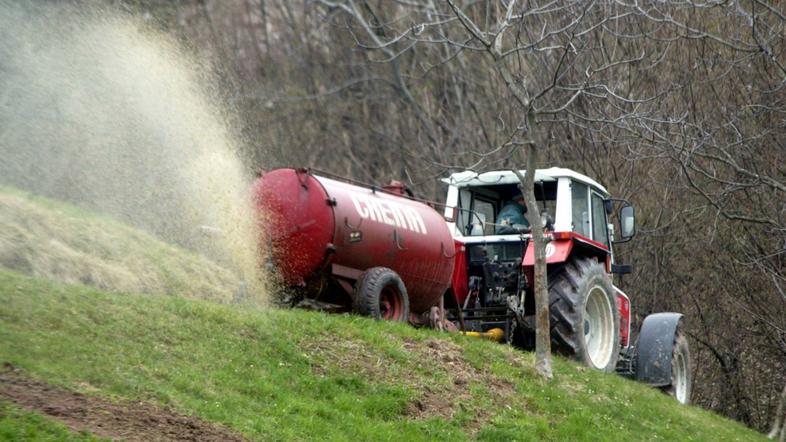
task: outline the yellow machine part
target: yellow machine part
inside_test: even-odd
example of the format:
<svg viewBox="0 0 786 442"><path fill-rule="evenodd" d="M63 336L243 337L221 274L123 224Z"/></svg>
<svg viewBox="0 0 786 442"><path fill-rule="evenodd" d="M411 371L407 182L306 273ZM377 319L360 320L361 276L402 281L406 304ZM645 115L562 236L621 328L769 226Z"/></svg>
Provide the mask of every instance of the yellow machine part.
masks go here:
<svg viewBox="0 0 786 442"><path fill-rule="evenodd" d="M467 336L478 337L498 342L501 342L504 338L505 333L503 329L499 328L493 328L483 332L469 331L461 333Z"/></svg>

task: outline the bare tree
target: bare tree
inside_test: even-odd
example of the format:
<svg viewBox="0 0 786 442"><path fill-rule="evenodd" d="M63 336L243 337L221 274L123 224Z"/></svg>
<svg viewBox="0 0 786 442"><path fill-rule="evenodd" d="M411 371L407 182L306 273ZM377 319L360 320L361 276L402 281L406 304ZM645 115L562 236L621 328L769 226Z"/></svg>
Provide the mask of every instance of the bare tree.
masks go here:
<svg viewBox="0 0 786 442"><path fill-rule="evenodd" d="M782 442L786 437L786 415L784 415L784 404L786 404L786 387L785 385L782 393L781 393L777 408L774 417L773 425L772 429L768 435L768 438L775 439L780 433L780 441Z"/></svg>

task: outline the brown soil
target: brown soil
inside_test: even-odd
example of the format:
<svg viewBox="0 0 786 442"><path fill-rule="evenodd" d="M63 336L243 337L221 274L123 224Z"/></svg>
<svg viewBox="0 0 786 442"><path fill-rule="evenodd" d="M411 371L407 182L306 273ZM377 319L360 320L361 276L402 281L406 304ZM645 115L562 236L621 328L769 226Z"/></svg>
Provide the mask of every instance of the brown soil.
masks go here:
<svg viewBox="0 0 786 442"><path fill-rule="evenodd" d="M6 362L0 372L0 400L12 402L21 408L41 413L57 420L76 432L87 431L99 437L132 441L240 441L244 439L228 430L192 417L182 415L142 402L113 402L93 396L88 396L29 378Z"/></svg>
<svg viewBox="0 0 786 442"><path fill-rule="evenodd" d="M473 404L472 396L469 390L470 384L481 384L489 391L490 399L498 406L504 405L505 398L515 393L513 384L497 377L485 370L478 369L469 364L463 356L463 349L452 341L439 339L428 339L425 346L409 341L405 342L404 347L408 350L419 354L425 364L446 370L451 380L448 385L430 385L422 386L423 394L418 400L408 406L406 415L419 419L438 417L449 419L461 408L474 408L474 417L469 429L471 432L480 428L487 420L489 416L488 411Z"/></svg>

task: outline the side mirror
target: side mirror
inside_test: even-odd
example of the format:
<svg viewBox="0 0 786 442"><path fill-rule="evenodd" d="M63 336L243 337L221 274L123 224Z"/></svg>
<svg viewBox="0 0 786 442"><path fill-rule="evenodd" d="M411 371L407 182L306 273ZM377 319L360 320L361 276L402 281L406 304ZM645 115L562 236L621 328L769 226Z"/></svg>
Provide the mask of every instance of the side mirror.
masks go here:
<svg viewBox="0 0 786 442"><path fill-rule="evenodd" d="M621 208L619 215L620 225L620 231L621 241L627 241L631 239L636 233L635 224L635 211L633 205L626 205Z"/></svg>

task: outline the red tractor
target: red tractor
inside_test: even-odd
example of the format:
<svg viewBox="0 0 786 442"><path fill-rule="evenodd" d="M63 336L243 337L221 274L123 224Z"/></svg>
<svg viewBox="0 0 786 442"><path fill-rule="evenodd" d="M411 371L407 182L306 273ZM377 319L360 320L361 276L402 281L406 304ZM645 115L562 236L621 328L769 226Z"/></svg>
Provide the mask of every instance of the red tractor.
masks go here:
<svg viewBox="0 0 786 442"><path fill-rule="evenodd" d="M304 169L279 169L263 174L253 187L265 228L265 239L270 247L269 259L283 282L294 294L293 303L335 311L352 311L379 319L408 321L414 325L455 330L513 344L525 349L534 349L534 298L533 291L534 243L526 223L511 223L500 214L518 197L519 179L513 171L455 173L443 180L448 187L445 205L416 199L398 181L382 187L364 185ZM552 349L598 370L613 371L665 390L682 403L689 402L691 386L689 349L680 329L682 314L660 312L646 317L634 342L631 335L631 306L628 296L613 284L613 275L631 272L629 266L615 264L613 245L630 240L635 234L634 208L627 201L611 198L605 188L590 178L567 169L553 168L535 171L535 192L545 223ZM616 206L620 206L617 229L608 221Z"/></svg>

